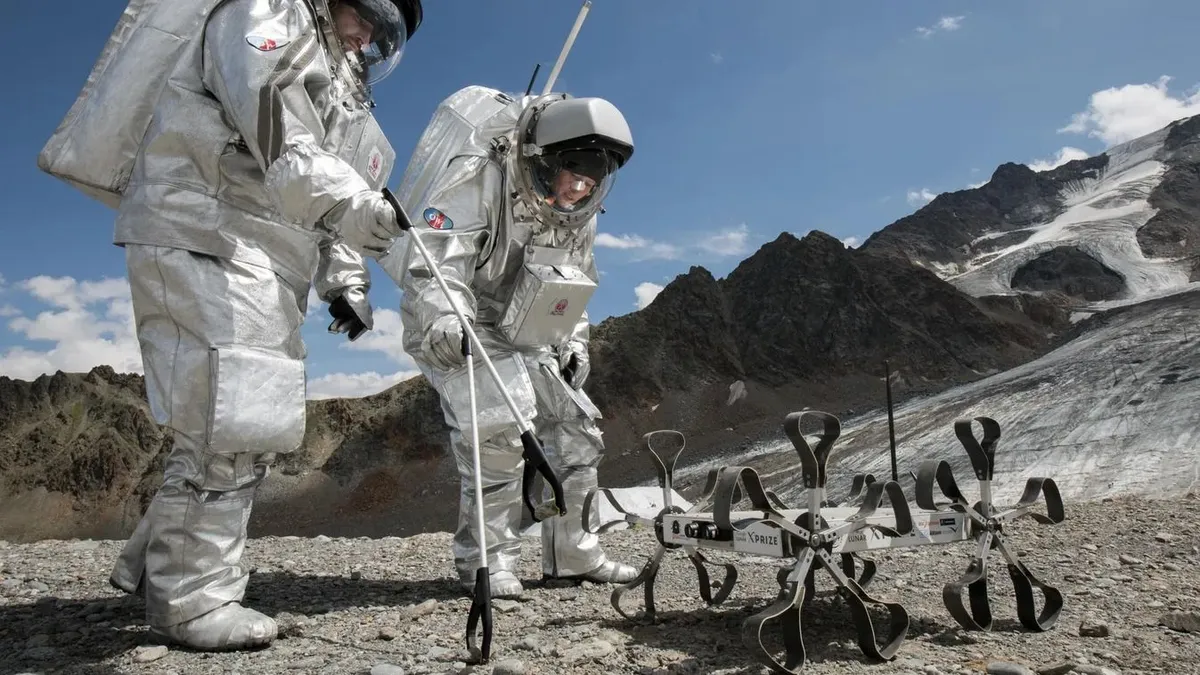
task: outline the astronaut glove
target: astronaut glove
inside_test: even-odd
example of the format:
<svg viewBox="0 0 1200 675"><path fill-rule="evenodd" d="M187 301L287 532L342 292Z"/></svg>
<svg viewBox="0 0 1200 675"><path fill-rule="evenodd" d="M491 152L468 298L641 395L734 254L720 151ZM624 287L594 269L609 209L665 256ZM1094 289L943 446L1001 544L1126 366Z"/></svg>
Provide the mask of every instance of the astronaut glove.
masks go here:
<svg viewBox="0 0 1200 675"><path fill-rule="evenodd" d="M565 380L575 389L581 389L590 372L590 363L589 352L586 344L580 341L572 340L559 350L559 368Z"/></svg>
<svg viewBox="0 0 1200 675"><path fill-rule="evenodd" d="M422 349L427 359L440 366L448 369L456 367L465 363L465 357L462 352L462 345L464 333L461 323L455 315L443 315L435 320L427 332L422 344Z"/></svg>
<svg viewBox="0 0 1200 675"><path fill-rule="evenodd" d="M331 333L348 333L349 340L353 342L365 332L373 328L372 308L367 297L367 289L363 286L354 286L343 289L335 299L329 303L329 312L333 318L327 329Z"/></svg>
<svg viewBox="0 0 1200 675"><path fill-rule="evenodd" d="M349 197L340 202L327 214L326 218L343 239L366 254L378 257L386 253L395 238L401 234L394 209L378 191L364 190Z"/></svg>

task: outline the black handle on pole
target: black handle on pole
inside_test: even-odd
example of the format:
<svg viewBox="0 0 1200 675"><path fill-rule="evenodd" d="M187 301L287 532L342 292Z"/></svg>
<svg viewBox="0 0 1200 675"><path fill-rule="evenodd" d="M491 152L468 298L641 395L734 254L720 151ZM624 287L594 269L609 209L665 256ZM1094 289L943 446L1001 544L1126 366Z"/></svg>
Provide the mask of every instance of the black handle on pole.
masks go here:
<svg viewBox="0 0 1200 675"><path fill-rule="evenodd" d="M389 188L385 187L382 190L383 198L391 205L396 213L398 225L402 231L406 231L411 230L413 226L409 217L405 210L394 195Z"/></svg>
<svg viewBox="0 0 1200 675"><path fill-rule="evenodd" d="M493 626L490 586L489 568L485 564L477 569L472 602L469 612L466 633L466 640L469 653L479 653L480 663L487 663L490 657L490 648L492 640ZM477 644L476 630L482 618L482 646Z"/></svg>
<svg viewBox="0 0 1200 675"><path fill-rule="evenodd" d="M521 439L524 448L523 457L525 464L522 484L523 500L530 511L533 522L541 522L532 498L533 480L536 473L540 473L553 492L555 504L560 515L566 512L565 499L562 486L560 481L553 471L546 458L541 444L531 430L522 432Z"/></svg>
<svg viewBox="0 0 1200 675"><path fill-rule="evenodd" d="M890 444L890 453L892 480L897 482L898 476L893 411L892 397L890 383L890 364L886 359L884 363L885 369L885 381L887 401Z"/></svg>

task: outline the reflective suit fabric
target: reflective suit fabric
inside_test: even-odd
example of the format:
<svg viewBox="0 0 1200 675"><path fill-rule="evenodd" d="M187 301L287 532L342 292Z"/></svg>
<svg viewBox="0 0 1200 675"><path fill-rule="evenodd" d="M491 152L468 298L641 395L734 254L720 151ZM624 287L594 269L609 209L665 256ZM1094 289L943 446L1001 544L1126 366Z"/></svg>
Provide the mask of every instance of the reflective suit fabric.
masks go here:
<svg viewBox="0 0 1200 675"><path fill-rule="evenodd" d="M126 254L138 339L142 350L148 400L155 420L173 430L174 446L164 465L164 481L119 560L113 575L114 584L134 593L145 570L147 620L154 626L169 626L187 621L243 596L248 575L239 565L255 491L267 474L276 454L290 452L302 442L304 430L304 346L301 336L306 296L269 269L174 248L129 245ZM240 360L260 367L237 369L224 381L222 366ZM264 452L246 451L251 438Z"/></svg>
<svg viewBox="0 0 1200 675"><path fill-rule="evenodd" d="M305 431L304 345L299 332L315 273L318 291L326 301L339 287L369 282L361 254L343 243L322 215L345 197L386 184L395 156L364 103L354 100L352 87L334 75L310 7L302 0L228 0L211 15L201 37L192 41L159 99L118 214L114 242L125 247L150 405L155 419L173 430L176 443L165 465L163 484L113 569L112 583L130 593L145 585L148 622L158 629L186 622L243 596L247 573L239 566L253 497L277 455L296 450Z"/></svg>
<svg viewBox="0 0 1200 675"><path fill-rule="evenodd" d="M547 230L538 223L514 213L504 197L502 169L497 164L478 157L462 157L452 161L428 203L449 218L449 229L434 229L421 220L414 223L421 238L493 362L518 354L527 369L532 392L514 391L524 385L514 378L506 383L514 399L534 398L537 413L531 421L563 486L569 513L542 522L542 568L547 576L574 576L591 572L608 561L596 537L582 530L581 508L586 493L597 485L597 470L604 444L595 420L601 416L584 392L572 389L559 373L557 352L562 345L546 345L536 349L517 350L494 328L522 268L526 244L571 248L570 260L594 280L598 277L591 249L595 234L595 218L575 233ZM446 387L448 372L425 358L420 346L431 324L440 316L453 315L449 302L413 246L405 254L401 308L405 348L440 395L462 483L458 523L452 547L461 581L470 584L480 557L476 534L469 401L464 395L450 395ZM516 572L520 544L522 448L516 423L498 429L480 430L480 449L489 571ZM572 337L585 343L588 337L586 313ZM477 387L489 386L490 375L481 367L475 377Z"/></svg>

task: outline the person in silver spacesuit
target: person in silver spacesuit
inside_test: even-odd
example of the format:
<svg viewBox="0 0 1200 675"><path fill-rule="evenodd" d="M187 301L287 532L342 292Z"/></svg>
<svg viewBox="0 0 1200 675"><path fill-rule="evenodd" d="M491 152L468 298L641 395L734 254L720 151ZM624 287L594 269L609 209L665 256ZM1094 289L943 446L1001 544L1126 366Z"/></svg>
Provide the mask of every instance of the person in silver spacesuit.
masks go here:
<svg viewBox="0 0 1200 675"><path fill-rule="evenodd" d="M589 321L584 307L599 279L593 255L597 214L619 170L633 154L633 142L625 117L607 100L550 95L517 99L481 127L431 186L421 216L413 225L450 290L449 298L411 244L393 276L402 288L403 347L440 395L461 480L458 523L451 547L461 585L471 590L481 558L475 515L470 405L463 348L464 331L449 302L456 302L467 317L510 395L545 446L547 459L562 483L567 513L541 521L542 565L544 577L584 579L602 583L626 583L637 575L633 567L607 558L596 536L584 530L580 509L589 490L597 487L597 468L604 446L596 421L601 415L582 388L589 374ZM524 592L515 570L519 559L522 510L522 445L519 428L488 372L476 374L478 434L490 588L493 597L514 597Z"/></svg>
<svg viewBox="0 0 1200 675"><path fill-rule="evenodd" d="M372 327L364 256L380 256L400 232L395 212L382 196L395 156L372 114L371 87L390 74L423 17L420 0L227 0L216 7L184 50L159 96L118 209L114 242L124 247L149 405L155 419L173 432L174 446L165 461L163 481L111 572L113 586L145 597L147 622L155 635L202 651L266 646L278 635L275 620L241 604L249 577L240 565L254 496L279 455L296 451L305 434L306 348L301 336L310 286L330 305L332 332L347 332L352 340ZM182 2L178 12L197 11Z"/></svg>

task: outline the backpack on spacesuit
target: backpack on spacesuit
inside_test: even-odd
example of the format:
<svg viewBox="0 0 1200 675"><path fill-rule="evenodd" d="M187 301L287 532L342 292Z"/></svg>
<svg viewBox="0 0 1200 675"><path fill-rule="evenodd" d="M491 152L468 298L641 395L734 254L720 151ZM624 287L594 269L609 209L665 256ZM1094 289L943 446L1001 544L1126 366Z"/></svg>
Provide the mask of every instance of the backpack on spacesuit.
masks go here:
<svg viewBox="0 0 1200 675"><path fill-rule="evenodd" d="M130 0L92 69L79 95L38 156L38 167L107 205L116 208L126 187L157 101L180 56L202 29L208 16L226 0ZM124 114L114 115L112 110L121 110Z"/></svg>

